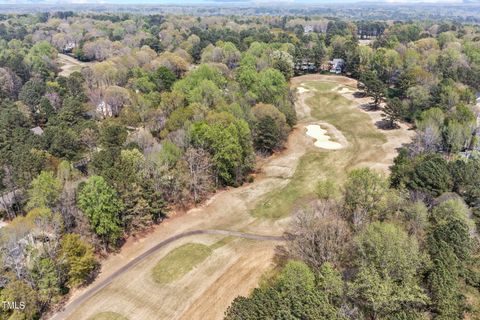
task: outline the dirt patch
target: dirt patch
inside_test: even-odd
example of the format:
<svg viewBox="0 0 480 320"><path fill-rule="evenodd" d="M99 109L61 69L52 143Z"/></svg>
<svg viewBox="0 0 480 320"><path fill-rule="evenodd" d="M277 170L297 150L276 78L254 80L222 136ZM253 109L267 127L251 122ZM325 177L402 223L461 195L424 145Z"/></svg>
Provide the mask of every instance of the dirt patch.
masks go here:
<svg viewBox="0 0 480 320"><path fill-rule="evenodd" d="M341 94L353 94L355 91L351 89L344 87L342 87L336 90Z"/></svg>
<svg viewBox="0 0 480 320"><path fill-rule="evenodd" d="M265 271L272 267L273 252L269 248L256 246L255 251L247 256L238 258L235 262L226 269L222 276L217 279L198 299L194 301L191 305L182 315L180 319L185 320L198 319L200 314L202 319L209 320L222 319L225 311L225 306L230 305L234 298L239 295L246 296L250 293L250 288L257 286L259 280ZM245 284L238 288L238 278Z"/></svg>
<svg viewBox="0 0 480 320"><path fill-rule="evenodd" d="M301 94L307 92L311 91L310 90L306 88L302 87L298 87L297 90L298 93Z"/></svg>

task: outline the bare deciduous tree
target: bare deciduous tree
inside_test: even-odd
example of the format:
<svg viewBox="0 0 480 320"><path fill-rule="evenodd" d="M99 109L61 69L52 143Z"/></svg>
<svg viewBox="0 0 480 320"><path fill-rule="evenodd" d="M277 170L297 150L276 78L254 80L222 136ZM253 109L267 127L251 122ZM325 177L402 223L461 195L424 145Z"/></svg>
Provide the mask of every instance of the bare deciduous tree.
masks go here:
<svg viewBox="0 0 480 320"><path fill-rule="evenodd" d="M189 183L189 188L195 202L197 203L204 199L208 192L212 190L213 184L213 176L211 172L211 166L210 155L204 150L202 149L188 148L184 156L186 163L187 161L190 176Z"/></svg>
<svg viewBox="0 0 480 320"><path fill-rule="evenodd" d="M288 241L286 247L286 252L290 258L299 259L305 262L315 269L319 269L323 263L329 262L338 267L350 241L350 229L346 221L342 219L338 212L339 210L338 205L332 201L319 201L314 202L303 208L295 212L289 229L287 233Z"/></svg>
<svg viewBox="0 0 480 320"><path fill-rule="evenodd" d="M15 97L18 93L22 85L21 79L13 72L10 69L6 68L0 68L0 96L5 95L11 97Z"/></svg>

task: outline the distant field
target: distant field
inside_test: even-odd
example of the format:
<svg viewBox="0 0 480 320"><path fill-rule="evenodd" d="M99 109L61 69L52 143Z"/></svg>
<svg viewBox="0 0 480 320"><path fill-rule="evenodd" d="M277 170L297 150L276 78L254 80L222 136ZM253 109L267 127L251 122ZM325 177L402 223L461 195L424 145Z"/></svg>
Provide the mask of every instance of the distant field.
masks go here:
<svg viewBox="0 0 480 320"><path fill-rule="evenodd" d="M83 62L76 59L70 56L63 54L58 54L57 62L58 62L61 68L61 73L60 71L59 75L67 77L68 76L72 73L76 71L80 71L82 67L83 67L87 66L93 63L89 62Z"/></svg>

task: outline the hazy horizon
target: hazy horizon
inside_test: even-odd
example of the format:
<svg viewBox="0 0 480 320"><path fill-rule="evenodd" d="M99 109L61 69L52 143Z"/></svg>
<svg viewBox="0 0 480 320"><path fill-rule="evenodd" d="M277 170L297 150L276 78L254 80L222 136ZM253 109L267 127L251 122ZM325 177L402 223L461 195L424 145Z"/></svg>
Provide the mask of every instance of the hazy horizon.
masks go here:
<svg viewBox="0 0 480 320"><path fill-rule="evenodd" d="M330 0L277 0L273 1L263 0L188 0L178 5L195 4L228 4L233 2L240 3L258 4L289 3L293 4L297 3L308 4L330 5L354 3L381 4L457 4L480 4L480 0L390 0L370 1L348 0L338 0L334 1ZM172 0L0 0L0 4L19 5L31 4L38 5L66 5L70 4L75 5L102 4L108 4L113 5L118 4L122 5L129 4L145 5L166 4L178 3L178 1Z"/></svg>

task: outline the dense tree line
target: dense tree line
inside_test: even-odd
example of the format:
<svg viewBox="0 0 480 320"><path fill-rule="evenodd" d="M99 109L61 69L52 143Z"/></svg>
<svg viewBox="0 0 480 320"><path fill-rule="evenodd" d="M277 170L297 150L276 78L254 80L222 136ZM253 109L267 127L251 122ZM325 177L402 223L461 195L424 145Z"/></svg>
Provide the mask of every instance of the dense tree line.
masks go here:
<svg viewBox="0 0 480 320"><path fill-rule="evenodd" d="M237 297L226 313L225 319L291 318L299 319L462 319L466 312L476 313L476 306L468 305L464 289L470 286L477 290L480 285L479 280L476 244L478 240L469 208L458 194L446 193L429 203L422 201L417 188L411 195L403 189L390 188L388 179L368 169L357 169L350 172L346 183L341 189L329 180L318 184L318 198L302 209L296 211L287 234L288 242L280 253L280 271L261 287L253 291L248 298ZM307 288L297 292L294 286L282 286L286 282Z"/></svg>

